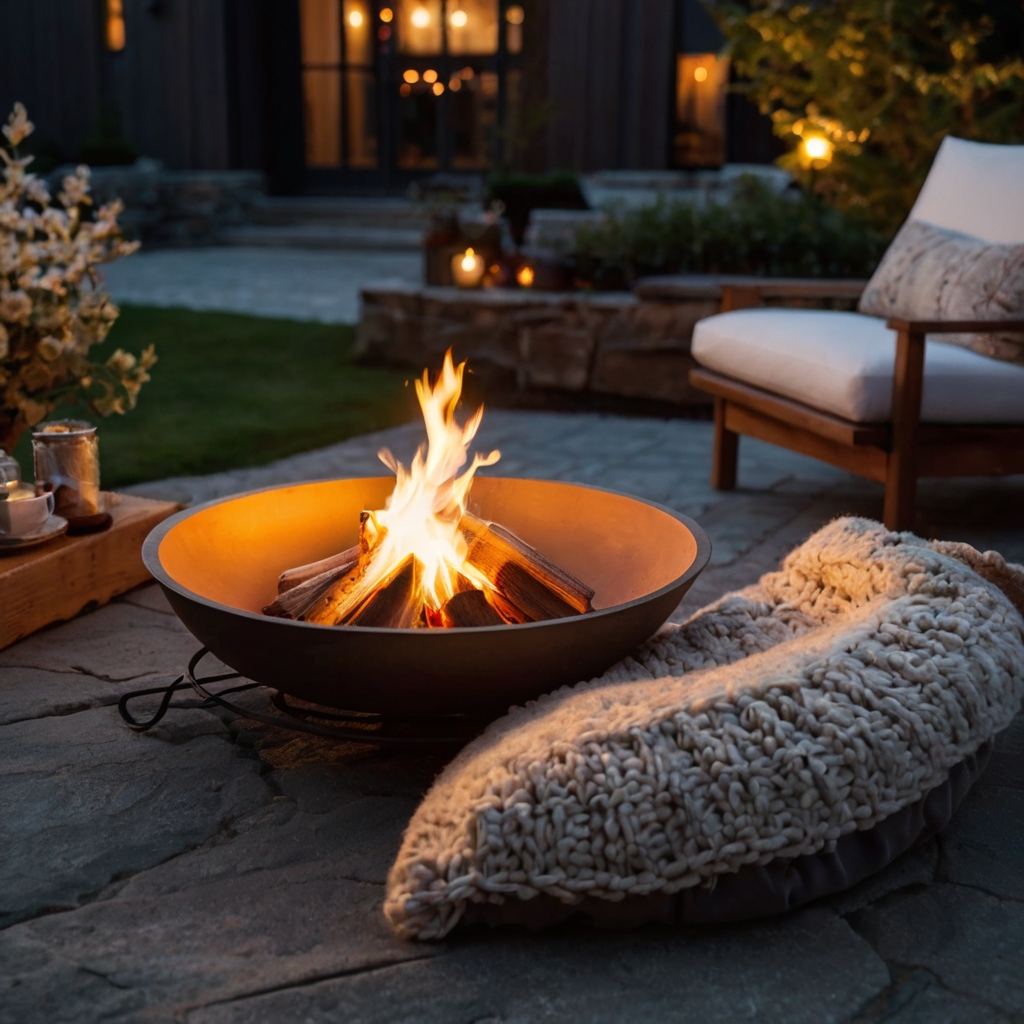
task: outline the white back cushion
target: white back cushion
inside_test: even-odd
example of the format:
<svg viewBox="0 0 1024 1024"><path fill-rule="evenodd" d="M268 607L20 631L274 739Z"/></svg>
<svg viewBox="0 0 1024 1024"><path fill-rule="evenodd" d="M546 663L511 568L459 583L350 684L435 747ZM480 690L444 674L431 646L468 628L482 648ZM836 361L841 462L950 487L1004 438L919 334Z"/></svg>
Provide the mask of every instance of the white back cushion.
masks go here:
<svg viewBox="0 0 1024 1024"><path fill-rule="evenodd" d="M1024 243L1024 145L1015 146L980 143L947 136L943 141L924 185L910 214L910 219L922 221L993 243L1007 244Z"/></svg>

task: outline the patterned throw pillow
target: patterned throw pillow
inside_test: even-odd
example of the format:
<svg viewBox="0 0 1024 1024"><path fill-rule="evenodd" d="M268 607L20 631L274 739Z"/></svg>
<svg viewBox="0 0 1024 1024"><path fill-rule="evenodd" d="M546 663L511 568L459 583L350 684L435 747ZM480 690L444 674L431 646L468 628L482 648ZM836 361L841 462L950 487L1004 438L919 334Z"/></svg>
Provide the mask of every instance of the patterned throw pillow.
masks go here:
<svg viewBox="0 0 1024 1024"><path fill-rule="evenodd" d="M863 293L859 306L860 312L874 316L927 320L979 320L1024 319L1024 244L998 245L914 220L906 222L893 241ZM1024 364L1024 334L953 334L936 336L938 340L958 344L989 357Z"/></svg>

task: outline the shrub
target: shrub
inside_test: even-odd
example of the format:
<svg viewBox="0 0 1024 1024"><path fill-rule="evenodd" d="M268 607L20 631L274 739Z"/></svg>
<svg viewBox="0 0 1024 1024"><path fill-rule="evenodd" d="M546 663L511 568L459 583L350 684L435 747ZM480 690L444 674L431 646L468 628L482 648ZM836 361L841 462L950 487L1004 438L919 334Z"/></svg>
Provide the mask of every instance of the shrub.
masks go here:
<svg viewBox="0 0 1024 1024"><path fill-rule="evenodd" d="M702 204L662 200L648 207L626 210L610 209L604 223L584 226L577 231L576 261L578 277L598 284L664 273L730 273L769 276L860 277L871 274L888 242L888 237L871 227L863 218L836 210L809 194L776 191L757 176L745 175L737 179L731 202Z"/></svg>
<svg viewBox="0 0 1024 1024"><path fill-rule="evenodd" d="M1024 142L1024 62L1021 58L1024 16L1019 0L772 0L711 0L709 5L728 40L726 51L746 83L739 87L773 119L775 134L794 145L812 135L824 136L833 148L831 163L818 169L815 185L835 206L858 210L887 230L894 230L910 209L943 137L948 134L975 140L1001 143ZM802 163L797 148L780 161L807 184L814 172Z"/></svg>

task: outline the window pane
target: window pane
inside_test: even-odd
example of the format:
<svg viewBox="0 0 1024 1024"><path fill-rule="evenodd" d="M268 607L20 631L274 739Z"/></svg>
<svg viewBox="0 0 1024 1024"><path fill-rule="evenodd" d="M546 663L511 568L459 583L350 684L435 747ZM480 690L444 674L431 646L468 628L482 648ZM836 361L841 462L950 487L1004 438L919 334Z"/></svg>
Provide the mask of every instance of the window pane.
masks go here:
<svg viewBox="0 0 1024 1024"><path fill-rule="evenodd" d="M729 71L729 58L717 58L713 53L679 55L677 61L676 127L674 141L674 163L682 167L720 167L725 161L725 102Z"/></svg>
<svg viewBox="0 0 1024 1024"><path fill-rule="evenodd" d="M402 53L429 55L442 53L442 0L399 0L395 6L399 48Z"/></svg>
<svg viewBox="0 0 1024 1024"><path fill-rule="evenodd" d="M341 163L340 111L340 96L341 72L336 70L306 70L304 74L306 163L308 167L338 167Z"/></svg>
<svg viewBox="0 0 1024 1024"><path fill-rule="evenodd" d="M430 85L421 80L414 84L405 83L401 86L398 106L399 118L398 166L403 169L432 169L437 167L437 99Z"/></svg>
<svg viewBox="0 0 1024 1024"><path fill-rule="evenodd" d="M335 65L341 62L340 45L339 0L301 0L300 6L302 49L303 65Z"/></svg>
<svg viewBox="0 0 1024 1024"><path fill-rule="evenodd" d="M368 0L344 0L345 59L349 63L368 65L372 63L372 14Z"/></svg>
<svg viewBox="0 0 1024 1024"><path fill-rule="evenodd" d="M498 0L449 0L447 32L449 52L456 55L469 54L487 55L496 53L498 46L498 27L499 21Z"/></svg>
<svg viewBox="0 0 1024 1024"><path fill-rule="evenodd" d="M347 95L347 128L348 166L355 168L375 168L377 164L377 118L375 81L372 75L364 71L348 70L346 79Z"/></svg>
<svg viewBox="0 0 1024 1024"><path fill-rule="evenodd" d="M496 73L467 66L453 73L449 83L450 123L452 138L452 168L462 170L485 169L490 165L489 149L493 141L493 130L496 122L498 81Z"/></svg>

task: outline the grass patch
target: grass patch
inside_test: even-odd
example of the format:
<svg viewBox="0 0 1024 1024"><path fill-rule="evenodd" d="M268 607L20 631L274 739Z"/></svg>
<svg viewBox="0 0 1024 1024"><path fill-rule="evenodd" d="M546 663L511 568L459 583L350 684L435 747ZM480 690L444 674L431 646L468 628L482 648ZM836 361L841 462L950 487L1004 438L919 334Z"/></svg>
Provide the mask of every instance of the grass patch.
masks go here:
<svg viewBox="0 0 1024 1024"><path fill-rule="evenodd" d="M82 408L63 406L53 416L79 415L99 426L103 486L109 488L180 475L195 475L266 463L279 458L408 421L416 414L415 399L404 372L356 366L352 361L353 327L295 322L232 314L126 306L101 351L109 352L118 346L135 353L154 342L160 359L141 392L137 408L125 415L99 419ZM15 450L31 480L31 450L27 434Z"/></svg>

